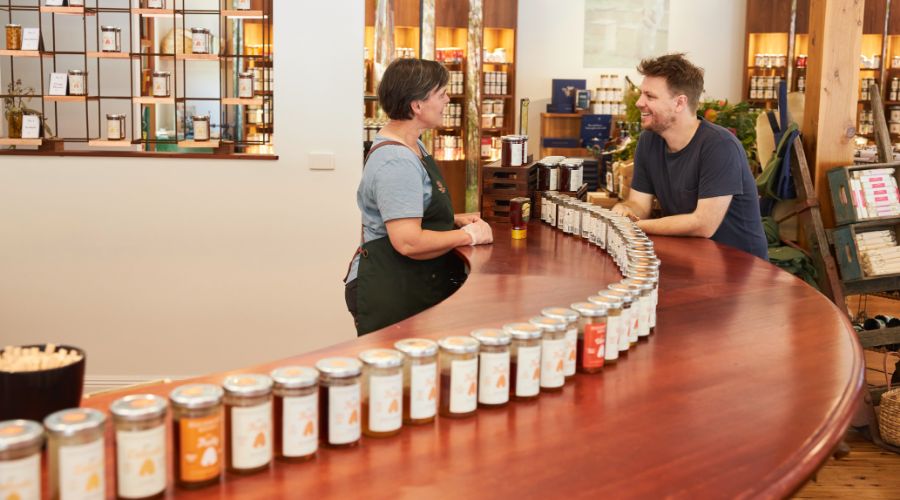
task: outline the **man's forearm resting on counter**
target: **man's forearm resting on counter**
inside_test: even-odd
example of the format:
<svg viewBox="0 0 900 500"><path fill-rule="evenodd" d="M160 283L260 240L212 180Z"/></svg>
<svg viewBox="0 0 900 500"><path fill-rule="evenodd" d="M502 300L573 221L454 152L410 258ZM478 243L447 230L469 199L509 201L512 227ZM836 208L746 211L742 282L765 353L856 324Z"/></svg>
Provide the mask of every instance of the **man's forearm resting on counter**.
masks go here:
<svg viewBox="0 0 900 500"><path fill-rule="evenodd" d="M613 210L626 216L630 210L638 220L637 225L644 231L649 234L677 236L689 236L709 238L714 235L724 219L732 199L731 195L699 199L696 208L692 213L669 216L656 219L646 219L649 214L649 203L645 203L644 196L652 200L652 196L642 193L631 191L628 201L615 206Z"/></svg>

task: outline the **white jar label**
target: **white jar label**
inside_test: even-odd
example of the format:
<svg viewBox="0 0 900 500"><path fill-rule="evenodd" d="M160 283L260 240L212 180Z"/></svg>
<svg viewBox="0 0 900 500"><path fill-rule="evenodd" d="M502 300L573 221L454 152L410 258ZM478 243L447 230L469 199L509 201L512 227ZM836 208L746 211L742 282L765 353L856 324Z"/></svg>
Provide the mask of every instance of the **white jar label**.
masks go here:
<svg viewBox="0 0 900 500"><path fill-rule="evenodd" d="M577 340L578 336L577 329L573 327L566 331L565 337L566 351L564 362L564 376L571 376L575 374L576 370L577 344Z"/></svg>
<svg viewBox="0 0 900 500"><path fill-rule="evenodd" d="M318 450L318 395L314 393L306 396L288 397L282 397L282 454L288 457L298 457L310 455Z"/></svg>
<svg viewBox="0 0 900 500"><path fill-rule="evenodd" d="M270 462L272 458L272 404L270 400L263 404L250 407L231 407L231 447L232 467L239 469L250 469L260 467Z"/></svg>
<svg viewBox="0 0 900 500"><path fill-rule="evenodd" d="M241 10L249 10L251 7L251 1L249 0L235 0L235 8Z"/></svg>
<svg viewBox="0 0 900 500"><path fill-rule="evenodd" d="M506 352L500 353L481 352L479 356L480 360L478 385L479 389L479 394L478 398L479 402L486 404L500 404L508 402L509 398L509 389L510 355L508 349Z"/></svg>
<svg viewBox="0 0 900 500"><path fill-rule="evenodd" d="M477 406L477 400L478 392L477 388L478 364L478 359L474 358L470 360L453 361L451 364L451 376L450 413L467 413L475 410Z"/></svg>
<svg viewBox="0 0 900 500"><path fill-rule="evenodd" d="M638 341L638 336L640 328L640 319L641 315L640 304L640 299L639 299L632 302L632 306L630 310L631 316L631 320L629 334L629 342L634 343Z"/></svg>
<svg viewBox="0 0 900 500"><path fill-rule="evenodd" d="M107 122L107 136L108 140L120 140L122 137L121 124L119 120L115 119L108 119Z"/></svg>
<svg viewBox="0 0 900 500"><path fill-rule="evenodd" d="M387 376L369 376L369 391L368 426L370 430L377 432L384 432L393 431L400 428L402 424L402 394L403 388L402 373Z"/></svg>
<svg viewBox="0 0 900 500"><path fill-rule="evenodd" d="M148 8L163 8L164 4L164 0L148 0L148 5L147 3Z"/></svg>
<svg viewBox="0 0 900 500"><path fill-rule="evenodd" d="M117 483L118 495L123 498L143 498L155 495L166 488L166 442L165 425L160 425L155 428L141 431L116 431L117 475Z"/></svg>
<svg viewBox="0 0 900 500"><path fill-rule="evenodd" d="M517 352L516 375L516 396L525 397L533 396L538 394L540 389L541 357L541 345L532 346L519 347Z"/></svg>
<svg viewBox="0 0 900 500"><path fill-rule="evenodd" d="M550 169L549 182L549 190L554 191L558 190L558 169Z"/></svg>
<svg viewBox="0 0 900 500"><path fill-rule="evenodd" d="M105 500L105 471L104 442L102 438L86 444L59 447L59 487L61 500Z"/></svg>
<svg viewBox="0 0 900 500"><path fill-rule="evenodd" d="M41 500L41 472L40 453L36 453L31 456L15 460L5 461L0 461L0 498L4 499Z"/></svg>
<svg viewBox="0 0 900 500"><path fill-rule="evenodd" d="M651 300L650 323L650 327L653 328L656 326L656 321L658 301L658 288L654 288L651 294Z"/></svg>
<svg viewBox="0 0 900 500"><path fill-rule="evenodd" d="M85 80L84 75L69 75L69 95L85 95L84 84Z"/></svg>
<svg viewBox="0 0 900 500"><path fill-rule="evenodd" d="M619 347L620 352L627 351L630 345L630 331L632 323L631 314L631 310L623 308L620 316L621 326L618 331Z"/></svg>
<svg viewBox="0 0 900 500"><path fill-rule="evenodd" d="M649 296L639 298L639 324L638 337L644 337L649 336L649 327L651 305L650 302L653 299Z"/></svg>
<svg viewBox="0 0 900 500"><path fill-rule="evenodd" d="M330 444L337 445L351 443L359 440L361 432L360 411L360 383L350 385L329 387L329 400L328 417L329 421L328 440Z"/></svg>
<svg viewBox="0 0 900 500"><path fill-rule="evenodd" d="M192 52L195 54L205 54L209 52L208 43L208 36L204 33L193 33L192 36Z"/></svg>
<svg viewBox="0 0 900 500"><path fill-rule="evenodd" d="M209 141L209 127L208 122L204 121L194 121L194 141Z"/></svg>
<svg viewBox="0 0 900 500"><path fill-rule="evenodd" d="M566 343L566 338L554 340L546 339L542 340L542 361L540 387L554 388L563 386L565 381L564 368L564 360L567 348Z"/></svg>
<svg viewBox="0 0 900 500"><path fill-rule="evenodd" d="M607 319L606 337L605 344L607 347L605 350L605 360L616 360L619 356L620 336L624 327L621 316L622 315L616 316L609 315Z"/></svg>
<svg viewBox="0 0 900 500"><path fill-rule="evenodd" d="M410 418L415 419L423 419L430 418L436 415L437 407L436 368L436 363L428 363L430 364L414 365L410 365Z"/></svg>
<svg viewBox="0 0 900 500"><path fill-rule="evenodd" d="M510 143L510 166L522 166L522 145L520 144Z"/></svg>
<svg viewBox="0 0 900 500"><path fill-rule="evenodd" d="M118 51L118 48L116 44L116 32L110 32L106 31L102 33L102 47L103 51L107 52Z"/></svg>

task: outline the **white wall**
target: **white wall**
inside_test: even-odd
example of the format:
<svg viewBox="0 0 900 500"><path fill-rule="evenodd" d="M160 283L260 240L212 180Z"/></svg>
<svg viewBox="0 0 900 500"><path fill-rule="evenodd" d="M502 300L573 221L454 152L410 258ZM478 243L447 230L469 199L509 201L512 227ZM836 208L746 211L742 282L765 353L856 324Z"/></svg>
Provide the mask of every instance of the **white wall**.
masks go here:
<svg viewBox="0 0 900 500"><path fill-rule="evenodd" d="M0 345L49 341L74 344L87 349L89 375L187 375L234 368L299 353L356 336L343 304L342 278L358 237L359 214L354 200L361 169L362 77L364 2L346 2L277 0L275 33L276 161L254 161L0 156ZM309 152L334 152L335 171L309 171Z"/></svg>
<svg viewBox="0 0 900 500"><path fill-rule="evenodd" d="M634 68L585 68L583 62L585 0L520 0L518 13L516 86L517 98L531 98L529 113L531 151L539 151L540 113L545 111L551 95L551 81L555 78L586 79L588 88L599 87L599 75L609 73L630 76L635 85L640 83L640 77ZM746 6L746 0L669 0L669 29L668 52L685 52L692 61L705 69L706 97L739 101L741 96Z"/></svg>

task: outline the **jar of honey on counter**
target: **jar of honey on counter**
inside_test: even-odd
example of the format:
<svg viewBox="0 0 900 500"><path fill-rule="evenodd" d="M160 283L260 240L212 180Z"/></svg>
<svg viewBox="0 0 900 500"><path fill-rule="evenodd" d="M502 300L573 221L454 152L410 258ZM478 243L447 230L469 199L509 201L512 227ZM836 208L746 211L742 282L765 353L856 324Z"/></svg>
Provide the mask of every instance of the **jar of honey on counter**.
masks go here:
<svg viewBox="0 0 900 500"><path fill-rule="evenodd" d="M41 498L41 451L44 441L44 429L39 423L28 420L9 420L0 422L0 498L18 498L22 500L37 500Z"/></svg>
<svg viewBox="0 0 900 500"><path fill-rule="evenodd" d="M358 445L361 437L361 389L360 385L361 363L356 359L345 357L333 357L320 360L315 365L320 374L319 407L319 422L320 441L323 445L334 448L352 447Z"/></svg>
<svg viewBox="0 0 900 500"><path fill-rule="evenodd" d="M480 345L478 341L470 337L457 337L444 337L438 343L440 347L440 369L439 414L444 417L461 418L474 415L477 409L478 393L478 354Z"/></svg>
<svg viewBox="0 0 900 500"><path fill-rule="evenodd" d="M319 415L318 400L318 371L310 367L298 366L285 366L272 371L270 375L273 381L274 436L273 441L274 454L277 459L289 462L297 462L309 460L315 457L318 447L319 432L318 427Z"/></svg>
<svg viewBox="0 0 900 500"><path fill-rule="evenodd" d="M272 413L272 379L266 375L258 374L241 374L227 377L224 382L225 397L227 472L237 474L250 474L267 469L273 458L272 436L273 432Z"/></svg>
<svg viewBox="0 0 900 500"><path fill-rule="evenodd" d="M541 359L540 386L542 391L561 391L565 383L565 361L567 349L566 338L566 332L568 328L568 323L561 319L540 316L529 319L530 323L542 329L543 333L541 344Z"/></svg>
<svg viewBox="0 0 900 500"><path fill-rule="evenodd" d="M423 424L433 422L437 413L438 390L437 385L437 362L438 344L432 340L412 338L399 341L393 346L404 355L403 379L404 389L402 409L404 423L411 424Z"/></svg>
<svg viewBox="0 0 900 500"><path fill-rule="evenodd" d="M160 496L165 492L167 481L166 420L168 404L164 398L151 394L126 396L113 402L110 409L115 427L115 434L117 493L118 498L133 499L148 499Z"/></svg>
<svg viewBox="0 0 900 500"><path fill-rule="evenodd" d="M566 377L574 376L576 369L576 347L578 335L578 328L577 321L579 317L578 313L572 309L561 307L544 308L541 312L542 316L557 319L564 321L566 325L565 336L565 344L566 350L564 358L564 368L563 372Z"/></svg>
<svg viewBox="0 0 900 500"><path fill-rule="evenodd" d="M502 407L508 403L510 394L510 349L511 335L502 329L480 329L472 332L471 336L480 343L479 357L478 404L487 407Z"/></svg>
<svg viewBox="0 0 900 500"><path fill-rule="evenodd" d="M51 499L67 498L75 492L80 493L81 498L106 498L105 452L104 429L106 418L102 412L92 409L77 408L58 411L48 416L43 422L48 434L48 445L47 449L48 461L49 495Z"/></svg>
<svg viewBox="0 0 900 500"><path fill-rule="evenodd" d="M517 197L510 200L510 220L512 228L512 239L517 240L527 238L527 226L530 219L531 209L531 202L530 198L524 197Z"/></svg>
<svg viewBox="0 0 900 500"><path fill-rule="evenodd" d="M604 365L607 322L605 307L589 302L574 303L569 307L579 313L578 328L577 359L577 371L581 373L597 373L601 371Z"/></svg>
<svg viewBox="0 0 900 500"><path fill-rule="evenodd" d="M527 323L512 323L503 326L503 330L510 334L511 338L510 349L510 396L516 400L530 400L535 399L539 396L540 390L541 359L541 340L544 332L540 327Z"/></svg>
<svg viewBox="0 0 900 500"><path fill-rule="evenodd" d="M587 298L588 302L602 307L605 311L606 328L605 331L605 356L604 360L605 364L609 364L616 363L619 357L621 343L624 341L626 350L628 345L626 327L622 317L622 310L624 303L622 299L614 296L596 295ZM620 340L623 336L624 340Z"/></svg>
<svg viewBox="0 0 900 500"><path fill-rule="evenodd" d="M178 487L193 489L218 483L222 472L223 436L223 420L222 409L223 391L219 386L208 384L190 384L179 387L172 391L169 398L172 408L173 424L173 455L175 482Z"/></svg>
<svg viewBox="0 0 900 500"><path fill-rule="evenodd" d="M363 362L362 377L362 433L369 437L385 437L397 435L401 430L402 426L403 378L403 356L399 351L388 349L371 349L359 353L359 359Z"/></svg>

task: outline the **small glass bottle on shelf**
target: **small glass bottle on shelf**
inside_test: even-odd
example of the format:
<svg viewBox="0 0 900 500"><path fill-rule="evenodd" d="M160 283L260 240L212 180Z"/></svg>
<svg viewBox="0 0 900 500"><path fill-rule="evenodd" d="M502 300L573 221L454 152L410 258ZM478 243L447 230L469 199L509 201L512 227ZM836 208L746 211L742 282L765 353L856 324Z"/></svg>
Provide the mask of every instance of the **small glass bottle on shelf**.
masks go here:
<svg viewBox="0 0 900 500"><path fill-rule="evenodd" d="M165 8L165 6L166 0L145 0L145 7L151 9L161 9Z"/></svg>
<svg viewBox="0 0 900 500"><path fill-rule="evenodd" d="M238 97L244 99L254 98L254 76L253 72L240 72L238 82L239 82L238 89Z"/></svg>
<svg viewBox="0 0 900 500"><path fill-rule="evenodd" d="M68 70L68 94L72 96L87 96L87 72L80 70Z"/></svg>
<svg viewBox="0 0 900 500"><path fill-rule="evenodd" d="M223 419L222 410L223 390L218 386L210 384L188 384L177 388L171 392L169 397L172 408L172 420L173 455L175 483L179 488L194 489L212 485L218 483L222 473L223 435Z"/></svg>
<svg viewBox="0 0 900 500"><path fill-rule="evenodd" d="M192 52L194 54L211 54L211 40L212 38L210 30L206 28L191 28Z"/></svg>
<svg viewBox="0 0 900 500"><path fill-rule="evenodd" d="M437 382L437 362L438 344L432 340L412 338L399 341L393 347L404 354L404 379L403 420L405 424L422 424L434 422L437 412L438 393Z"/></svg>
<svg viewBox="0 0 900 500"><path fill-rule="evenodd" d="M0 423L0 493L18 494L18 498L24 500L41 499L41 451L44 441L44 428L37 422L26 420L7 420ZM4 489L3 484L15 485L15 492Z"/></svg>
<svg viewBox="0 0 900 500"><path fill-rule="evenodd" d="M193 133L194 141L201 142L210 141L210 117L207 115L195 115L192 117L193 125Z"/></svg>
<svg viewBox="0 0 900 500"><path fill-rule="evenodd" d="M95 498L106 498L104 429L106 418L102 412L92 409L77 408L58 411L48 416L43 422L48 434L48 488L50 498L56 500L62 498L64 493L74 491L90 492Z"/></svg>
<svg viewBox="0 0 900 500"><path fill-rule="evenodd" d="M154 71L152 74L152 93L153 97L171 97L171 73L167 71Z"/></svg>
<svg viewBox="0 0 900 500"><path fill-rule="evenodd" d="M315 457L318 447L318 371L310 367L296 366L286 366L272 371L270 375L274 382L273 391L274 434L273 443L275 457L286 462L298 462L310 460Z"/></svg>
<svg viewBox="0 0 900 500"><path fill-rule="evenodd" d="M125 114L106 114L107 126L107 139L111 141L120 141L126 139L125 130Z"/></svg>
<svg viewBox="0 0 900 500"><path fill-rule="evenodd" d="M273 458L272 439L273 430L272 413L272 379L266 375L256 374L242 374L227 377L222 384L225 391L226 462L227 472L235 474L251 474L267 469Z"/></svg>
<svg viewBox="0 0 900 500"><path fill-rule="evenodd" d="M116 53L121 52L121 29L114 26L101 26L101 52L111 52Z"/></svg>
<svg viewBox="0 0 900 500"><path fill-rule="evenodd" d="M462 418L474 415L477 409L478 393L478 362L479 342L472 337L444 337L438 343L440 347L440 396L439 412L441 416L453 418Z"/></svg>
<svg viewBox="0 0 900 500"><path fill-rule="evenodd" d="M251 8L251 0L234 0L234 8L237 10L250 10Z"/></svg>
<svg viewBox="0 0 900 500"><path fill-rule="evenodd" d="M165 492L167 480L166 427L167 403L165 399L155 395L147 394L126 396L113 402L110 408L115 428L116 481L118 498L135 499L148 499L160 496Z"/></svg>
<svg viewBox="0 0 900 500"><path fill-rule="evenodd" d="M319 409L319 435L321 444L334 448L352 447L359 444L361 433L360 413L361 409L361 395L360 386L361 364L357 359L342 357L334 357L320 360L315 365L320 374Z"/></svg>
<svg viewBox="0 0 900 500"><path fill-rule="evenodd" d="M387 349L370 349L360 353L359 358L363 363L362 379L363 383L362 422L362 433L369 437L387 437L399 434L402 428L403 376L403 355L398 351Z"/></svg>

